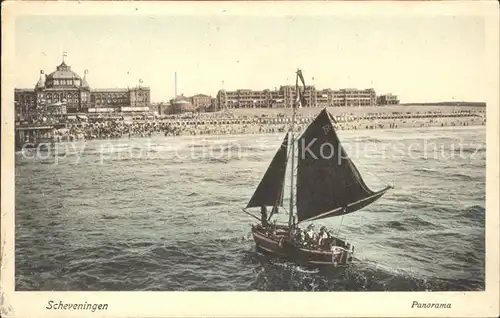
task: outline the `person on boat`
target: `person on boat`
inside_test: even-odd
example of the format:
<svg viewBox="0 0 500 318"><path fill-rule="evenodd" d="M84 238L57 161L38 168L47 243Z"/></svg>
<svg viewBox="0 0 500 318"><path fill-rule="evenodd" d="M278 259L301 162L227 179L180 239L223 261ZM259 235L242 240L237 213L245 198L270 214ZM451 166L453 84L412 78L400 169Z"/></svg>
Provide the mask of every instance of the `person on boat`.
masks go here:
<svg viewBox="0 0 500 318"><path fill-rule="evenodd" d="M268 223L267 218L267 207L264 205L262 205L261 208L261 224L264 228L267 227Z"/></svg>
<svg viewBox="0 0 500 318"><path fill-rule="evenodd" d="M326 243L328 242L329 234L328 236L327 230L325 226L322 226L320 229L318 236L318 245L320 248L324 248L327 247Z"/></svg>
<svg viewBox="0 0 500 318"><path fill-rule="evenodd" d="M305 242L307 246L312 246L315 240L317 235L314 230L314 226L315 225L311 224L307 227L306 233Z"/></svg>
<svg viewBox="0 0 500 318"><path fill-rule="evenodd" d="M300 243L300 245L304 247L308 245L308 235L306 230L301 230Z"/></svg>
<svg viewBox="0 0 500 318"><path fill-rule="evenodd" d="M303 230L299 227L297 225L292 231L292 243L295 245L299 246L303 246L304 244L305 238L305 234Z"/></svg>

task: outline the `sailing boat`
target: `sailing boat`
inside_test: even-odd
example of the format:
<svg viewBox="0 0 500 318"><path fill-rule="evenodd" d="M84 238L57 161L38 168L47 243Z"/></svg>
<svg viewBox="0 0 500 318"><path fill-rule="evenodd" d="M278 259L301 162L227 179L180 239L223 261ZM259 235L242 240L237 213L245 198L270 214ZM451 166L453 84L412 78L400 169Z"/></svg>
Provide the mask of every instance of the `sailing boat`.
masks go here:
<svg viewBox="0 0 500 318"><path fill-rule="evenodd" d="M356 167L343 148L334 128L335 118L324 108L306 128L301 135L295 138L295 125L296 109L303 104L305 87L301 70L297 70L296 85L296 99L293 111L291 126L249 202L243 211L258 219L255 215L246 210L257 206L266 211L268 206L273 208L269 218L265 212L262 224L252 225L252 234L258 250L267 253L294 261L300 264L310 266L335 265L346 265L352 262L354 246L332 235L327 235L322 245L310 241L306 244L300 236L305 232L298 226L304 222L310 222L322 219L341 216L355 212L373 203L393 187L388 186L382 190L375 192L368 188ZM279 208L284 208L283 203L287 162L291 160L290 187L290 204L288 214L288 225L273 225L268 222ZM298 83L299 77L304 87L301 92Z"/></svg>

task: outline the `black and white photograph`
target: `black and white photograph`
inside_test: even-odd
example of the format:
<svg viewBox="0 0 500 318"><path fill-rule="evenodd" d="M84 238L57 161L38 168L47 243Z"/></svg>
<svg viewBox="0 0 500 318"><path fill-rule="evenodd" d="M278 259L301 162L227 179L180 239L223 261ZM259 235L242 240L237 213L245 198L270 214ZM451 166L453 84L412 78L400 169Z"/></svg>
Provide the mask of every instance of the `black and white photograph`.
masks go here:
<svg viewBox="0 0 500 318"><path fill-rule="evenodd" d="M449 316L468 306L465 317L498 315L498 3L428 4L302 2L110 3L84 3L6 4L8 33L1 40L9 51L3 58L2 86L2 316L96 316L190 316L190 308L202 294L222 304L222 292L232 292L248 308L217 312L214 307L194 316L274 316L320 316L384 315L364 295L370 291L390 308L391 299L406 291L404 301L387 310L406 310L398 316ZM139 300L107 300L108 292L143 292L176 305L139 306ZM18 297L42 297L25 309ZM182 305L170 295L192 299ZM65 292L88 292L77 297ZM297 304L302 297L312 305Z"/></svg>

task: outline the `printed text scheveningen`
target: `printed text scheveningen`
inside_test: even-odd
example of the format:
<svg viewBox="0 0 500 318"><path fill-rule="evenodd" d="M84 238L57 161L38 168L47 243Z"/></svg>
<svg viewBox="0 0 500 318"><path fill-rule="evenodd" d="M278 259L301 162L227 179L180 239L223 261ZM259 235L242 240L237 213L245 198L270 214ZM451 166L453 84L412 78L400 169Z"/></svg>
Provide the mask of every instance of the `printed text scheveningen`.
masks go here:
<svg viewBox="0 0 500 318"><path fill-rule="evenodd" d="M46 309L51 310L88 310L92 312L94 312L97 310L107 310L108 308L108 304L104 304L88 303L87 302L83 303L64 303L61 301L58 302L51 300L47 303Z"/></svg>

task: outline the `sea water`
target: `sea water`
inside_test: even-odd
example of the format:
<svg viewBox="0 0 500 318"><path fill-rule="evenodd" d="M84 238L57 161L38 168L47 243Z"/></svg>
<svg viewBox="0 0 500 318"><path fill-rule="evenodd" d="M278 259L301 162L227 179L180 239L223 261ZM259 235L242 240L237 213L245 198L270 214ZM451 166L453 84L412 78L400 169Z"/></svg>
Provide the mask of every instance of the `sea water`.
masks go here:
<svg viewBox="0 0 500 318"><path fill-rule="evenodd" d="M485 244L485 127L450 127L445 128L345 131L337 132L343 145L371 189L376 191L389 184L395 187L373 204L355 213L314 223L318 229L323 224L355 245L356 260L352 266L339 268L309 269L257 253L249 231L255 220L241 211L252 195L284 135L198 136L140 138L63 143L50 151L16 153L15 186L15 271L16 290L301 290L359 291L467 290L484 290ZM287 207L290 192L287 187L285 202ZM284 212L278 216L280 221L288 218Z"/></svg>

